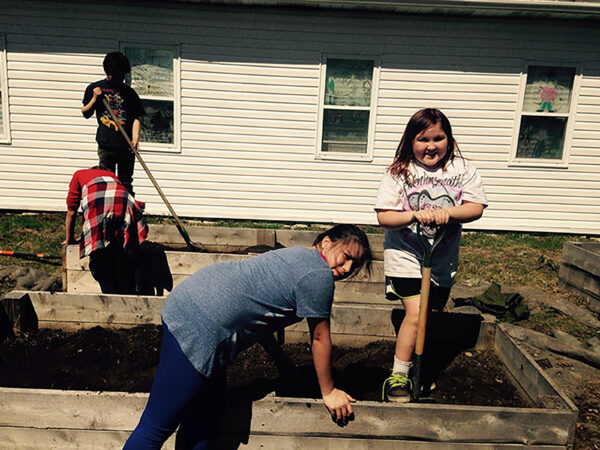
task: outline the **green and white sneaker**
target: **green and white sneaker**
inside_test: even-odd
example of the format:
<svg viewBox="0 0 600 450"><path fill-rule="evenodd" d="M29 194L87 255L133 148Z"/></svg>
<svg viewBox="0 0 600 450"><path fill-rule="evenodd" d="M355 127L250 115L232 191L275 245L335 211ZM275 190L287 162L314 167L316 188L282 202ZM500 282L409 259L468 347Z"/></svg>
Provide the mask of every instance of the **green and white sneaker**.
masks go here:
<svg viewBox="0 0 600 450"><path fill-rule="evenodd" d="M401 403L407 402L411 400L412 383L410 379L404 375L392 373L383 383L382 394L382 400L385 401Z"/></svg>

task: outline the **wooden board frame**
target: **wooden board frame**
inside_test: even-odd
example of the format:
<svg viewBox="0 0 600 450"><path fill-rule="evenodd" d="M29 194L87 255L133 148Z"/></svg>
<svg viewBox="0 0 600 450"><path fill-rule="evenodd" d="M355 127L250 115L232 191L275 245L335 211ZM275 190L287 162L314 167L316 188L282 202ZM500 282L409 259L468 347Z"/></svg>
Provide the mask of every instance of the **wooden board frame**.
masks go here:
<svg viewBox="0 0 600 450"><path fill-rule="evenodd" d="M597 312L600 312L600 243L596 242L564 242L562 250L561 261L559 269L559 280L566 288L576 292L584 297L590 308Z"/></svg>
<svg viewBox="0 0 600 450"><path fill-rule="evenodd" d="M167 294L175 286L201 268L215 263L241 260L249 258L253 254L211 253L202 253L181 251L157 250L147 249L142 259L147 263L148 271L147 278L151 278L155 286L154 293ZM382 261L373 261L370 276L361 273L351 279L337 282L335 294L337 301L364 303L365 302L382 304L387 303L385 299L385 279ZM78 246L72 245L65 250L66 292L72 293L101 294L98 282L93 278L89 269L89 257L80 259Z"/></svg>
<svg viewBox="0 0 600 450"><path fill-rule="evenodd" d="M197 226L186 226L186 230L193 242L201 242L209 252L236 252L252 246L263 245L274 246L278 244L288 247L297 245L310 246L321 231L281 229L245 228L225 227ZM166 245L181 246L185 244L180 234L174 225L166 225L150 224L149 229L149 239L154 242ZM375 260L383 260L383 244L384 234L368 233L367 236L371 245Z"/></svg>
<svg viewBox="0 0 600 450"><path fill-rule="evenodd" d="M424 447L490 449L524 446L542 449L570 448L573 442L577 411L573 404L504 330L503 326L475 315L453 314L452 321L476 316L481 324L475 348L493 350L505 365L510 375L536 406L532 408L487 407L411 403L401 405L362 401L355 403L356 420L342 429L332 423L321 401L313 399L299 399L269 396L242 407L231 408L224 433L244 448L280 448L321 446L325 448L419 448ZM57 390L0 388L0 448L50 448L54 445L63 448L100 448L120 448L126 437L136 424L148 395L143 393L133 394L114 392L62 391ZM11 301L32 304L40 326L81 328L99 324L105 326L131 326L142 323L160 323L160 307L165 298L107 295L103 296L60 293L13 291L4 297ZM395 335L394 306L336 304L333 311L332 326L334 342L370 342L380 339L393 339ZM306 340L306 328L299 324L285 335L290 341L295 336ZM172 439L166 448L174 448ZM22 323L32 323L27 317Z"/></svg>

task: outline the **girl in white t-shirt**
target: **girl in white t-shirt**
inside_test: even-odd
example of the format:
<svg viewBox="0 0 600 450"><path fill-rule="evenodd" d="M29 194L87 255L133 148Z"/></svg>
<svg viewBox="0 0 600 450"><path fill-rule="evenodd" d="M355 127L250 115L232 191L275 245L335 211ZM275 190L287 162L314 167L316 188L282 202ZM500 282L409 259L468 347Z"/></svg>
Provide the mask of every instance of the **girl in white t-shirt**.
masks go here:
<svg viewBox="0 0 600 450"><path fill-rule="evenodd" d="M394 300L401 299L405 309L405 315L398 333L392 374L384 383L383 389L385 401L404 402L410 399L411 382L408 377L417 334L419 310L423 251L417 235L416 224L420 223L425 234L432 239L438 226L448 227L445 236L436 249L432 261L432 278L429 303L433 309L443 309L447 301L457 268L461 228L461 224L479 219L487 205L487 201L478 171L460 153L447 117L437 109L427 108L419 111L412 116L407 125L396 152L394 159L381 180L375 207L379 224L387 229L384 242L384 269L386 277L386 298Z"/></svg>

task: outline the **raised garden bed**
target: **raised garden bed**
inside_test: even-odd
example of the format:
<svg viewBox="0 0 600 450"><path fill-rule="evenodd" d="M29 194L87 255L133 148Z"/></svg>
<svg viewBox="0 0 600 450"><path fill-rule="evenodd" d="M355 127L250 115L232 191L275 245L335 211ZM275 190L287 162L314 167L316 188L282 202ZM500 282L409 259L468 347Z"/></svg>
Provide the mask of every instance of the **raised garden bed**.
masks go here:
<svg viewBox="0 0 600 450"><path fill-rule="evenodd" d="M278 247L290 247L296 245L310 246L320 232L310 231L207 227L189 227L188 231L192 240L204 244L206 252L190 252L183 243L180 235L174 226L162 225L151 225L149 235L150 241L143 246L142 270L149 289L146 294L164 295L180 282L201 268L214 263L239 260ZM369 239L377 260L373 261L371 277L362 275L338 284L336 291L336 300L346 302L385 303L384 294L384 281L382 256L383 234L370 234ZM72 293L100 293L99 285L93 278L89 270L89 258L79 259L78 245L71 245L66 249L63 282L63 290Z"/></svg>
<svg viewBox="0 0 600 450"><path fill-rule="evenodd" d="M226 407L227 418L222 431L224 447L246 444L250 449L265 446L284 448L296 446L308 448L366 446L370 448L415 448L437 446L447 448L498 448L519 445L542 448L566 448L572 445L577 411L571 402L561 394L533 360L520 349L499 324L482 320L480 316L460 314L441 314L431 316L431 340L426 352L436 348L444 354L472 359L492 352L499 361L506 378L496 384L512 383L519 394L531 407L455 404L446 399L442 403L393 405L370 400L360 400L355 404L356 419L343 429L332 423L321 401L308 397L292 398L267 379L260 388L242 390L255 393L240 402L240 396ZM144 406L147 393L77 391L24 388L0 388L0 448L48 448L48 442L66 448L86 448L102 442L102 448L119 448L135 425ZM9 322L19 321L22 326L34 327L36 320L44 327L90 328L97 325L116 327L158 323L162 297L137 297L54 294L39 292L12 292L2 303ZM369 369L369 365L380 358L373 349L381 347L389 360L385 340L392 341L402 313L390 306L348 305L334 305L332 325L334 344L359 347L377 341L363 350L366 356L361 362L348 356L349 373L360 374L364 381L379 377L385 368ZM308 342L306 325L300 324L285 333L287 343ZM475 379L472 391L484 384ZM276 372L267 366L265 370L270 377ZM473 359L466 366L474 368L477 360ZM470 358L463 352L472 347ZM265 358L250 353L249 358ZM449 391L441 385L439 392ZM274 389L276 395L267 395Z"/></svg>
<svg viewBox="0 0 600 450"><path fill-rule="evenodd" d="M600 243L588 242L565 242L563 245L562 254L559 272L559 278L566 287L582 295L586 300L590 308L597 312L600 312Z"/></svg>

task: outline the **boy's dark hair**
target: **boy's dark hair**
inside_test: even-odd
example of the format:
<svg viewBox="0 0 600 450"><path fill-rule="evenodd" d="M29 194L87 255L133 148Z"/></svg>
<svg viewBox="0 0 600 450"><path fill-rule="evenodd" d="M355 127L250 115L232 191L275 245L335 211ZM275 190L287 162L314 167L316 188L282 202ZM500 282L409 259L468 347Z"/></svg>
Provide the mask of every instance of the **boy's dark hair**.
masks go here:
<svg viewBox="0 0 600 450"><path fill-rule="evenodd" d="M408 180L409 175L408 170L409 163L414 159L413 150L413 143L418 134L433 125L439 123L447 137L448 145L446 154L440 162L441 167L445 170L447 163L455 157L455 152L460 155L457 143L453 136L450 123L446 116L438 109L432 108L426 108L418 111L412 116L407 124L395 154L394 159L388 170L393 175L397 177L401 176Z"/></svg>
<svg viewBox="0 0 600 450"><path fill-rule="evenodd" d="M321 242L325 237L329 237L332 242L341 241L344 243L355 242L361 246L363 251L360 259L352 264L350 276L353 276L359 272L364 268L370 275L370 270L372 258L372 253L367 235L359 228L355 225L351 224L339 224L319 234L314 241L313 244L315 246Z"/></svg>
<svg viewBox="0 0 600 450"><path fill-rule="evenodd" d="M109 52L105 57L103 63L104 70L106 74L111 76L118 75L123 75L127 74L131 72L131 67L130 63L128 59L123 53L119 52Z"/></svg>

